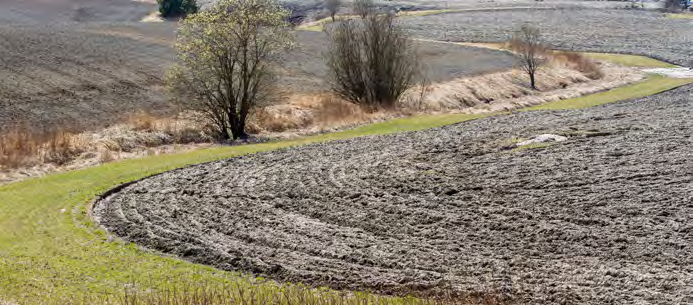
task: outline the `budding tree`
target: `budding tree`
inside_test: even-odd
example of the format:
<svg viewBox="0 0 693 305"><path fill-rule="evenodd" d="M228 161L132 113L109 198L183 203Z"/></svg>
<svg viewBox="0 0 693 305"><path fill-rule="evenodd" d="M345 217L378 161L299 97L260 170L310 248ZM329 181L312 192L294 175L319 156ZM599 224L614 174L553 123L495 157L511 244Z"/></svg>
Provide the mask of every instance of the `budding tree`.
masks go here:
<svg viewBox="0 0 693 305"><path fill-rule="evenodd" d="M178 64L167 74L167 84L177 96L180 101L202 115L218 134L221 139L237 139L246 137L245 129L246 119L257 104L268 99L272 83L273 69L280 53L292 45L291 35L287 21L289 14L276 0L220 0L217 4L208 10L190 16L181 22L176 46L177 50Z"/></svg>

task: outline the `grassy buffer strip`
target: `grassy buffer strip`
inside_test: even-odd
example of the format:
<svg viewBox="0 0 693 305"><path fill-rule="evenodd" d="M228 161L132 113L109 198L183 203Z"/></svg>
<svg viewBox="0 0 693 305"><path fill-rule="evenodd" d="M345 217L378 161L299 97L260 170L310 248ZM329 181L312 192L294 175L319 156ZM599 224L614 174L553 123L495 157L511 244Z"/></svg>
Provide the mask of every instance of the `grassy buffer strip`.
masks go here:
<svg viewBox="0 0 693 305"><path fill-rule="evenodd" d="M119 185L169 170L189 165L259 152L329 141L433 128L499 114L493 113L480 115L460 114L428 115L396 119L359 127L351 130L290 140L248 145L207 149L178 154L129 160L22 181L0 187L0 299L32 304L44 304L67 299L80 300L102 295L116 295L122 292L125 284L131 283L141 290L168 288L193 281L235 285L265 291L275 291L283 289L272 282L260 283L242 274L222 271L150 252L128 243L110 241L108 234L94 223L88 215L90 204L96 197ZM535 106L526 110L561 109L576 109L659 93L689 83L693 83L693 79L673 79L653 76L639 83L592 95ZM385 298L380 301L395 304L409 303L411 299ZM619 55L608 55L614 58L624 58ZM660 62L660 66L669 66Z"/></svg>

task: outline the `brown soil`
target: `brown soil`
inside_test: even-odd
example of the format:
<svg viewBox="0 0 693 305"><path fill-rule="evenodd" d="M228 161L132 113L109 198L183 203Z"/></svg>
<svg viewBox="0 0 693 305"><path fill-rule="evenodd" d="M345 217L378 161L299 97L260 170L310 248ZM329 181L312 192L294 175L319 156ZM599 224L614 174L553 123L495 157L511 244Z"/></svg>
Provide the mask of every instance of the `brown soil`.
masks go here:
<svg viewBox="0 0 693 305"><path fill-rule="evenodd" d="M649 97L580 110L522 112L417 132L352 139L250 155L171 171L130 185L95 205L95 218L113 234L146 247L225 270L239 270L280 280L388 293L506 290L519 304L676 304L693 302L693 255L693 227L688 219L693 215L691 170L693 91L692 85ZM542 147L511 150L513 139L528 139L546 132L567 136L568 140Z"/></svg>

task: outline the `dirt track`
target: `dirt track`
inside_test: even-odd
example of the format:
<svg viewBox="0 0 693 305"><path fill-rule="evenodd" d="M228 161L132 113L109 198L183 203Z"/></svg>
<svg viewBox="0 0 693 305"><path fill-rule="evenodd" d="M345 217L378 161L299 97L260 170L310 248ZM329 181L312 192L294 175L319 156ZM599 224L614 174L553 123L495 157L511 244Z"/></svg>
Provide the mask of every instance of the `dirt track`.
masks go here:
<svg viewBox="0 0 693 305"><path fill-rule="evenodd" d="M270 152L180 169L132 185L96 205L96 217L109 231L130 241L192 261L230 270L240 270L283 280L350 289L370 289L382 292L438 289L511 291L520 304L672 304L693 302L693 227L689 221L693 215L693 161L689 158L693 145L693 86L650 97L578 111L526 112L474 121L427 131L349 140ZM546 133L569 135L569 140L542 149L507 150L514 138L527 138Z"/></svg>
<svg viewBox="0 0 693 305"><path fill-rule="evenodd" d="M403 25L416 35L430 39L458 41L490 42L507 41L518 27L524 23L529 23L540 28L546 41L557 48L581 51L589 51L638 54L652 57L680 65L693 66L693 31L681 29L691 29L691 19L666 18L666 14L650 11L631 10L561 9L554 10L518 10L482 11L407 18L402 19Z"/></svg>

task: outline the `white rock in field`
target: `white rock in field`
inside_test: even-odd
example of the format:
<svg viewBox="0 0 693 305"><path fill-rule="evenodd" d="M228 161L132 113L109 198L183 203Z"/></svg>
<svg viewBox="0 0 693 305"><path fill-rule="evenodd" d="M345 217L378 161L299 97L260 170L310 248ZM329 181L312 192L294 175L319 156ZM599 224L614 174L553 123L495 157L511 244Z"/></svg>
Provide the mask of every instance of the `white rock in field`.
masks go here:
<svg viewBox="0 0 693 305"><path fill-rule="evenodd" d="M544 134L536 136L534 138L524 141L520 142L515 145L519 147L537 143L554 142L559 142L567 140L567 137L562 136L553 134Z"/></svg>

